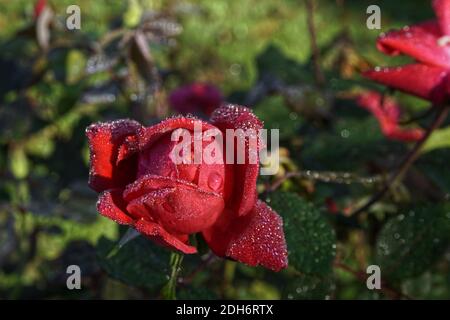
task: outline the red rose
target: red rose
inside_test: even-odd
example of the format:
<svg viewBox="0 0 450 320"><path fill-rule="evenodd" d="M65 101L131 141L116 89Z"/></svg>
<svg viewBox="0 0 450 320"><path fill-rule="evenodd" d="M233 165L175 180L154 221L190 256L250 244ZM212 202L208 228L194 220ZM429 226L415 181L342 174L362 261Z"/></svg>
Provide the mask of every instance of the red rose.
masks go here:
<svg viewBox="0 0 450 320"><path fill-rule="evenodd" d="M399 125L401 110L398 104L392 99L387 97L383 99L383 97L378 92L368 92L359 96L357 100L358 104L369 111L377 118L382 132L388 139L408 142L421 140L425 136L425 131L420 128L401 128Z"/></svg>
<svg viewBox="0 0 450 320"><path fill-rule="evenodd" d="M218 129L223 132L227 129L262 129L262 122L248 109L240 106L228 105L218 109L211 115L211 124L192 118L180 117L170 118L146 129L133 120L121 120L105 123L96 123L87 128L87 136L89 141L91 156L89 185L98 192L102 192L97 205L99 213L121 224L130 225L149 238L164 246L189 254L197 252L196 248L189 244L189 235L200 232L214 253L222 257L228 257L252 266L261 265L272 270L277 271L287 266L287 252L281 217L264 202L257 199L256 184L260 164L205 164L175 164L170 155L177 142L171 140L172 132L180 128L193 131L195 125L200 124L201 130ZM249 157L249 144L246 144L245 157Z"/></svg>
<svg viewBox="0 0 450 320"><path fill-rule="evenodd" d="M380 51L386 54L393 55L405 54L414 58L417 62L402 66L381 68L379 67L364 73L364 76L383 84L409 93L431 101L438 104L449 98L450 90L449 80L450 70L450 0L433 0L433 7L436 13L437 20L429 21L383 34L379 38L377 42L377 46Z"/></svg>
<svg viewBox="0 0 450 320"><path fill-rule="evenodd" d="M202 83L194 83L189 85L183 86L178 88L171 93L169 97L169 102L172 108L182 114L191 113L200 111L210 116L212 112L222 104L223 100L222 94L215 86Z"/></svg>

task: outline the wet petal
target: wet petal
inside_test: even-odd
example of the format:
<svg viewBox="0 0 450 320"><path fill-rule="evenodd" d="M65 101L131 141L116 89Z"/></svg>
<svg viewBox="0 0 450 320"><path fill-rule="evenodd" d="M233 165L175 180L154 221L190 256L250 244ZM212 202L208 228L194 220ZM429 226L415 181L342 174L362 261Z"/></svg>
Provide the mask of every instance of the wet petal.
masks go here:
<svg viewBox="0 0 450 320"><path fill-rule="evenodd" d="M197 249L194 247L189 245L187 239L189 238L185 235L174 235L169 233L165 230L159 225L141 218L136 224L135 227L137 231L147 236L147 237L161 245L165 246L169 248L178 250L186 254L192 254L197 252Z"/></svg>
<svg viewBox="0 0 450 320"><path fill-rule="evenodd" d="M368 78L381 83L385 85L417 96L431 101L438 104L444 100L447 94L447 89L448 71L439 67L428 66L423 64L412 64L399 67L383 68L377 68L366 72L362 74Z"/></svg>
<svg viewBox="0 0 450 320"><path fill-rule="evenodd" d="M124 197L125 201L129 202L141 196L153 191L165 188L175 188L176 186L181 184L193 188L197 188L196 185L185 181L170 177L165 177L154 175L148 174L150 175L143 176L127 186L124 192Z"/></svg>
<svg viewBox="0 0 450 320"><path fill-rule="evenodd" d="M433 3L433 8L436 14L440 26L443 34L448 35L450 35L450 1L448 0L434 0Z"/></svg>
<svg viewBox="0 0 450 320"><path fill-rule="evenodd" d="M151 147L145 150L140 152L138 158L138 168L137 177L139 177L148 174L177 178L178 176L177 167L173 161L171 160L170 155L174 146L177 142L171 140L170 135L166 135L154 143Z"/></svg>
<svg viewBox="0 0 450 320"><path fill-rule="evenodd" d="M226 129L242 129L244 132L249 129L253 130L253 134L245 136L245 148L243 151L235 140L234 147L234 162L233 166L234 184L234 189L230 201L230 205L231 209L240 215L244 215L251 211L255 204L257 196L256 189L256 183L259 172L259 149L263 146L258 136L258 130L263 129L263 123L255 116L251 110L245 107L236 105L225 105L215 110L211 117L211 122L221 130L224 134L225 139L224 143L226 146ZM237 157L239 152L244 153L245 164L238 164ZM251 140L256 141L258 146L254 147L250 142ZM230 152L229 146L225 149L225 153Z"/></svg>
<svg viewBox="0 0 450 320"><path fill-rule="evenodd" d="M125 193L125 197L129 203L127 210L136 217L149 217L154 221L163 226L167 231L183 234L189 234L198 232L213 225L224 208L224 202L223 197L216 193L204 191L196 186L181 180L169 179L149 175L138 180L135 184L130 186Z"/></svg>
<svg viewBox="0 0 450 320"><path fill-rule="evenodd" d="M438 24L434 22L428 22L389 32L379 37L377 41L377 46L379 50L387 54L394 55L403 54L408 55L423 63L424 63L445 68L450 68L450 47L440 44L440 39L442 36Z"/></svg>
<svg viewBox="0 0 450 320"><path fill-rule="evenodd" d="M155 125L147 128L143 128L139 131L137 135L139 139L138 147L141 151L146 149L150 147L150 146L164 135L173 131L177 129L186 129L193 132L196 125L204 130L213 129L216 127L208 123L193 117L173 117L162 121Z"/></svg>
<svg viewBox="0 0 450 320"><path fill-rule="evenodd" d="M283 230L283 226L282 218L265 203L258 200L254 208L248 215L234 220L228 226L224 224L213 227L203 233L204 237L208 244L215 253L220 256L225 256L246 264L253 266L260 265L274 271L279 271L288 266L287 249Z"/></svg>
<svg viewBox="0 0 450 320"><path fill-rule="evenodd" d="M131 159L117 163L119 148L127 137L135 134L141 127L139 123L131 120L119 120L111 122L96 123L89 126L86 130L86 135L89 141L90 153L90 163L89 184L95 191L100 192L109 189L123 187L135 178L136 166L135 159Z"/></svg>
<svg viewBox="0 0 450 320"><path fill-rule="evenodd" d="M104 191L99 197L97 204L97 209L100 214L120 224L127 225L133 225L133 220L126 212L126 208L127 204L122 197L122 189L115 189L113 190Z"/></svg>

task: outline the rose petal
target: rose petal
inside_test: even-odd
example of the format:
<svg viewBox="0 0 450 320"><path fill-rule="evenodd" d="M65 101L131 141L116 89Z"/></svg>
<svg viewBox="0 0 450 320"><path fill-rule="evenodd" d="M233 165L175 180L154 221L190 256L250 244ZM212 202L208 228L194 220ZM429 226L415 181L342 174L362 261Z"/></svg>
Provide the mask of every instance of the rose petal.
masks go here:
<svg viewBox="0 0 450 320"><path fill-rule="evenodd" d="M140 124L135 121L129 120L118 120L112 122L98 123L90 125L86 130L86 135L89 141L90 153L90 164L89 183L90 187L99 192L109 189L124 187L127 183L131 182L134 178L136 170L136 165L132 159L117 164L117 159L120 145L123 143L127 136L133 135L141 128Z"/></svg>
<svg viewBox="0 0 450 320"><path fill-rule="evenodd" d="M398 89L417 96L431 101L435 103L441 103L447 94L447 80L448 71L439 67L428 66L423 64L410 64L400 67L382 68L364 72L363 76L393 88Z"/></svg>
<svg viewBox="0 0 450 320"><path fill-rule="evenodd" d="M221 130L224 134L226 145L226 129L241 129L245 131L249 129L253 130L257 134L251 138L255 138L258 144L256 150L251 150L249 143L249 139L250 135L245 138L246 143L245 150L237 150L238 144L235 140L234 159L234 163L233 167L234 173L234 189L231 197L230 204L231 209L240 215L244 215L251 211L254 206L257 197L256 188L256 183L259 172L259 158L258 149L262 147L261 141L259 141L258 130L263 129L263 123L253 114L251 110L245 107L236 105L224 105L214 111L211 117L211 122ZM237 164L237 156L238 152L244 152L245 158L245 164ZM250 158L252 158L257 163L251 163ZM228 148L226 148L225 153L228 153Z"/></svg>
<svg viewBox="0 0 450 320"><path fill-rule="evenodd" d="M217 193L228 199L232 192L233 184L233 174L232 167L225 164L224 146L216 140L211 141L203 140L203 161L198 167L198 175L196 183L200 189ZM222 135L219 129L216 130Z"/></svg>
<svg viewBox="0 0 450 320"><path fill-rule="evenodd" d="M377 48L384 53L392 55L405 54L410 56L424 63L445 68L450 67L450 49L446 46L439 45L439 40L442 35L438 24L434 22L427 22L424 23L389 32L379 37L377 41Z"/></svg>
<svg viewBox="0 0 450 320"><path fill-rule="evenodd" d="M408 129L401 128L398 123L401 111L400 106L393 100L388 97L383 98L382 95L376 92L367 92L358 97L357 104L371 112L375 116L379 123L382 131L385 136L390 139L408 142L417 141L423 138L425 131L419 128Z"/></svg>
<svg viewBox="0 0 450 320"><path fill-rule="evenodd" d="M393 126L391 127L386 127L382 128L385 136L390 139L395 140L407 142L412 142L422 140L425 134L424 130L419 128L407 129L403 129L397 126Z"/></svg>
<svg viewBox="0 0 450 320"><path fill-rule="evenodd" d="M174 188L178 185L184 185L193 188L193 189L198 187L196 185L182 180L170 177L165 177L154 175L148 174L150 175L143 176L127 186L123 194L125 201L129 202L152 191L153 191L165 188Z"/></svg>
<svg viewBox="0 0 450 320"><path fill-rule="evenodd" d="M114 189L112 190L104 191L99 197L97 204L97 209L100 214L114 221L119 224L128 225L133 225L133 220L126 212L126 208L127 204L122 197L122 189Z"/></svg>
<svg viewBox="0 0 450 320"><path fill-rule="evenodd" d="M155 142L164 135L173 131L177 129L186 129L193 132L196 125L204 131L210 129L214 129L215 127L208 123L193 117L173 117L162 121L156 125L146 128L142 128L138 133L139 142L138 146L140 151L144 150L148 148Z"/></svg>
<svg viewBox="0 0 450 320"><path fill-rule="evenodd" d="M211 228L203 233L204 237L208 244L215 253L220 256L225 256L246 264L253 266L260 265L274 271L278 271L287 267L288 263L286 242L284 236L282 218L265 203L259 199L252 211L244 217L239 218L233 221L228 227L224 229L224 225Z"/></svg>
<svg viewBox="0 0 450 320"><path fill-rule="evenodd" d="M223 197L216 193L205 191L196 186L181 180L164 178L151 175L147 175L128 187L124 194L129 204L126 209L135 217L149 217L170 232L181 234L189 234L198 232L213 225L219 215L223 212L224 204Z"/></svg>
<svg viewBox="0 0 450 320"><path fill-rule="evenodd" d="M148 220L154 220L152 213L153 211L151 207L153 203L164 199L167 195L175 190L175 188L165 188L151 191L137 198L132 200L127 204L126 209L130 216L137 220L144 218Z"/></svg>
<svg viewBox="0 0 450 320"><path fill-rule="evenodd" d="M440 26L443 34L448 35L450 35L450 1L448 0L434 0L432 4L433 4L433 8L436 14Z"/></svg>
<svg viewBox="0 0 450 320"><path fill-rule="evenodd" d="M400 112L400 107L396 104L394 100L388 97L384 97L380 94L374 91L370 91L360 95L357 99L357 104L372 113L379 121L383 118L388 118L393 121L397 122L399 119L401 111ZM383 102L383 105L380 103Z"/></svg>
<svg viewBox="0 0 450 320"><path fill-rule="evenodd" d="M165 230L159 225L147 220L141 219L136 223L135 227L137 231L147 236L147 237L161 245L174 249L178 250L186 254L192 254L197 252L196 248L187 244L187 236L183 235L174 235L169 233Z"/></svg>
<svg viewBox="0 0 450 320"><path fill-rule="evenodd" d="M141 152L138 157L138 170L137 177L144 176L142 175L150 174L168 177L172 177L177 178L178 176L177 167L173 161L171 161L170 156L172 150L177 142L171 140L170 135L165 135L160 139L153 144L150 148Z"/></svg>

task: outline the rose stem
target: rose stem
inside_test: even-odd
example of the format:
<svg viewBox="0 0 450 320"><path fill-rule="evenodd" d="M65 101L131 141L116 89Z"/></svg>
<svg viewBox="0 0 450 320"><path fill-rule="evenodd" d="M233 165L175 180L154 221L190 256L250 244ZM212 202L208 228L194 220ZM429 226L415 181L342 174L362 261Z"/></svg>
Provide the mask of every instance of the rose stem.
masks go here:
<svg viewBox="0 0 450 320"><path fill-rule="evenodd" d="M165 300L176 300L176 287L179 273L181 269L181 265L183 260L183 254L176 252L172 252L170 258L171 274L169 280L166 285L162 288L161 292L162 296Z"/></svg>

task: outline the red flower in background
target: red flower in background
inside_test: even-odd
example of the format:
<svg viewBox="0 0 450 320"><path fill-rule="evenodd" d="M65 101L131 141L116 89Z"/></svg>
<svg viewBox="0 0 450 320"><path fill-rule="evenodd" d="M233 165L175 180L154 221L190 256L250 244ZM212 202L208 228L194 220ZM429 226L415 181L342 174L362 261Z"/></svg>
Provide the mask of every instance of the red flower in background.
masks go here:
<svg viewBox="0 0 450 320"><path fill-rule="evenodd" d="M433 7L436 13L437 20L422 23L384 34L380 36L377 42L377 46L380 51L389 55L395 55L404 54L412 57L418 62L398 67L376 68L372 70L365 72L364 76L393 88L398 89L417 96L431 101L438 104L442 103L449 97L450 89L449 79L450 69L450 0L433 0Z"/></svg>
<svg viewBox="0 0 450 320"><path fill-rule="evenodd" d="M423 129L419 128L404 129L400 127L398 123L401 114L401 110L398 104L392 99L387 97L383 99L381 94L374 92L369 92L359 96L357 100L357 104L369 111L377 118L382 132L389 139L408 142L421 140L424 136L425 133Z"/></svg>
<svg viewBox="0 0 450 320"><path fill-rule="evenodd" d="M180 87L172 92L169 97L169 102L172 108L182 114L193 113L200 111L207 115L209 115L223 103L223 97L219 89L212 85L201 83L192 84Z"/></svg>
<svg viewBox="0 0 450 320"><path fill-rule="evenodd" d="M189 244L189 235L200 232L214 253L222 257L227 257L254 266L259 265L277 271L287 266L287 250L283 230L281 217L265 203L257 199L256 184L260 164L175 164L170 157L171 152L177 142L171 140L171 135L174 130L181 128L193 131L195 123L200 123L202 130L217 128L222 132L228 129L262 129L262 122L248 109L240 106L226 105L216 110L211 117L211 123L184 117L170 118L147 128L132 120L120 120L112 122L94 124L88 127L86 132L90 147L90 174L89 185L95 190L101 193L97 206L99 213L119 223L131 226L144 235L160 244L187 254L195 253L197 249ZM247 145L245 152L248 159L249 150Z"/></svg>

